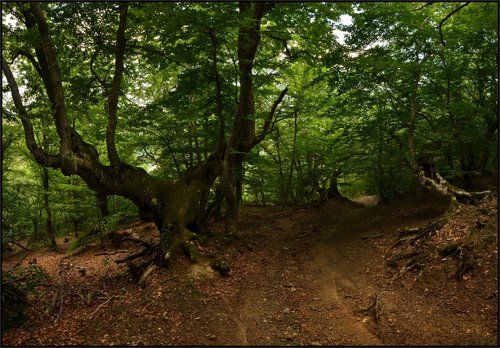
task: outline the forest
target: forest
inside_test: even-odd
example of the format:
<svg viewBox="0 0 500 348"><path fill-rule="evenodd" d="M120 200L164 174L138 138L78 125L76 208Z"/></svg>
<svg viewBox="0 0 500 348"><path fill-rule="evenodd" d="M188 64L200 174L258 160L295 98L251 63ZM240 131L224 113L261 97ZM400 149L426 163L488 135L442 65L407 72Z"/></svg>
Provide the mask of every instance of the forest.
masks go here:
<svg viewBox="0 0 500 348"><path fill-rule="evenodd" d="M498 345L498 2L2 2L2 242L2 346L62 345Z"/></svg>

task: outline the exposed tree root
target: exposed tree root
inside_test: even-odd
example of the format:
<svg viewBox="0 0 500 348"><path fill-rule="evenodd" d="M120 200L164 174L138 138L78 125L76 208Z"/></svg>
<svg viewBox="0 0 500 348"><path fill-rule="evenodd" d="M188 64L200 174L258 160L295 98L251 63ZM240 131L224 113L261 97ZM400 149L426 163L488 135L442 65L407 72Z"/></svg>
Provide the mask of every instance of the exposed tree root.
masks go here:
<svg viewBox="0 0 500 348"><path fill-rule="evenodd" d="M19 243L15 241L10 241L9 243L20 247L21 248L26 251L32 252L33 250L28 248L20 243Z"/></svg>
<svg viewBox="0 0 500 348"><path fill-rule="evenodd" d="M397 262L401 260L402 260L418 255L418 252L409 252L407 253L403 253L394 255L392 258L388 259L386 263L387 265L388 266L392 268L397 268Z"/></svg>
<svg viewBox="0 0 500 348"><path fill-rule="evenodd" d="M191 261L197 263L200 259L200 254L198 250L198 247L195 242L191 240L187 240L187 241L182 242L181 247L184 253L190 260Z"/></svg>
<svg viewBox="0 0 500 348"><path fill-rule="evenodd" d="M411 253L407 255L415 255L407 262L405 266L400 269L399 272L394 275L390 282L391 284L395 280L401 277L409 271L416 270L420 272L417 276L417 280L421 276L424 269L426 265L426 260L429 258L430 254L429 252L423 252L421 253Z"/></svg>
<svg viewBox="0 0 500 348"><path fill-rule="evenodd" d="M152 263L151 263L146 270L141 276L138 283L141 287L145 286L145 283L148 277L156 270L158 266L156 264Z"/></svg>
<svg viewBox="0 0 500 348"><path fill-rule="evenodd" d="M405 229L400 231L400 234L398 240L394 246L394 247L399 245L403 243L409 243L411 244L420 239L425 237L426 238L430 236L439 230L447 222L447 218L443 217L443 218L433 221L423 226L424 227Z"/></svg>
<svg viewBox="0 0 500 348"><path fill-rule="evenodd" d="M476 262L471 251L466 248L459 247L458 250L458 256L459 264L455 274L456 279L458 280L462 280L464 275L468 272L473 272L476 265Z"/></svg>
<svg viewBox="0 0 500 348"><path fill-rule="evenodd" d="M125 252L127 252L130 250L124 249L120 250L116 250L112 252L101 252L94 255L97 256L107 255L109 256L114 255Z"/></svg>
<svg viewBox="0 0 500 348"><path fill-rule="evenodd" d="M492 194L490 190L474 192L469 192L459 188L451 184L439 174L434 164L429 162L423 161L420 167L415 169L418 179L423 186L427 189L433 191L450 200L450 205L445 214L446 215L452 212L458 207L459 203L470 204L477 204L482 200Z"/></svg>
<svg viewBox="0 0 500 348"><path fill-rule="evenodd" d="M399 237L394 247L405 245L405 252L393 256L387 260L387 265L394 268L398 267L398 260L410 259L394 276L391 280L391 283L395 280L411 270L420 270L418 278L422 273L431 254L437 258L450 256L457 261L457 267L454 276L457 281L461 281L466 273L473 273L477 264L473 252L473 244L463 241L442 246L438 249L432 246L434 243L427 244L428 239L438 232L449 220L457 217L457 212L449 208L445 214L440 218L427 224L422 227L401 230ZM478 229L483 228L488 223L477 217L473 226ZM481 193L478 197L484 198ZM437 239L442 241L442 237Z"/></svg>
<svg viewBox="0 0 500 348"><path fill-rule="evenodd" d="M153 246L153 244L149 243L139 239L131 237L126 236L122 238L123 241L127 241L142 245L143 246L147 248L152 248Z"/></svg>
<svg viewBox="0 0 500 348"><path fill-rule="evenodd" d="M127 256L123 258L113 261L118 264L127 262L140 257L147 255L150 250L151 249L146 248L141 251Z"/></svg>
<svg viewBox="0 0 500 348"><path fill-rule="evenodd" d="M167 267L171 256L182 250L183 254L192 262L197 263L204 263L209 265L223 276L227 276L230 270L230 266L227 262L219 260L213 255L205 255L200 252L197 240L203 237L181 226L176 227L162 233L160 242L153 244L131 237L127 234L122 235L121 240L128 241L138 244L144 247L142 250L114 261L118 264L126 263L130 274L130 280L144 286L147 279L158 267ZM139 263L131 262L137 259L142 259Z"/></svg>
<svg viewBox="0 0 500 348"><path fill-rule="evenodd" d="M452 244L440 250L440 256L451 256L457 259L458 264L457 269L455 273L455 277L458 281L462 280L464 275L469 272L473 272L475 268L476 264L472 251L472 246L468 245Z"/></svg>

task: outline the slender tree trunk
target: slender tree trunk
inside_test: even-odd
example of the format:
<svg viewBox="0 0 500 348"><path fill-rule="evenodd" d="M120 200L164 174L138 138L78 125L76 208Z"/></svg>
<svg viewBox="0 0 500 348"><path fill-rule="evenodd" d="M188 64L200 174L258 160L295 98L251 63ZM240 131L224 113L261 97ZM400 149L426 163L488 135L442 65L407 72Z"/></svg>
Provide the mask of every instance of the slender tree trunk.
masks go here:
<svg viewBox="0 0 500 348"><path fill-rule="evenodd" d="M107 217L110 215L107 198L107 195L97 193L99 194L95 195L97 196L97 202L101 217Z"/></svg>
<svg viewBox="0 0 500 348"><path fill-rule="evenodd" d="M236 202L239 208L242 204L243 187L243 183L244 171L242 162L239 162L235 167L235 188Z"/></svg>
<svg viewBox="0 0 500 348"><path fill-rule="evenodd" d="M44 194L43 192L44 203L44 207L46 214L46 228L50 243L52 249L57 251L57 246L55 238L55 233L53 225L52 217L52 213L49 200L49 174L47 168L42 167L42 175Z"/></svg>
<svg viewBox="0 0 500 348"><path fill-rule="evenodd" d="M75 238L78 238L79 236L78 226L79 224L76 218L73 218L72 221L73 226L74 230L74 234Z"/></svg>
<svg viewBox="0 0 500 348"><path fill-rule="evenodd" d="M282 204L282 209L284 208L288 200L288 198L289 192L291 188L294 168L295 161L296 147L297 135L298 129L298 114L297 110L295 110L294 115L294 131L292 149L290 168L287 185L286 186Z"/></svg>
<svg viewBox="0 0 500 348"><path fill-rule="evenodd" d="M204 116L204 132L203 144L204 156L204 160L206 161L208 157L208 153L209 141L208 136L209 128L209 124L208 119L209 121L208 113L205 113Z"/></svg>
<svg viewBox="0 0 500 348"><path fill-rule="evenodd" d="M101 222L102 218L101 213L102 196L98 195L96 195L96 209L98 226L97 226L101 244L101 247L104 248L103 233L103 227Z"/></svg>
<svg viewBox="0 0 500 348"><path fill-rule="evenodd" d="M285 188L284 184L285 180L285 176L283 167L283 163L281 155L280 142L280 135L279 128L277 128L276 131L276 137L274 142L277 153L278 164L279 182L279 197L281 202L283 202L284 198Z"/></svg>
<svg viewBox="0 0 500 348"><path fill-rule="evenodd" d="M262 204L265 205L266 203L264 191L264 176L260 164L258 164L259 179L259 183L258 185L261 196Z"/></svg>
<svg viewBox="0 0 500 348"><path fill-rule="evenodd" d="M197 164L199 164L202 162L202 158L200 148L199 140L198 140L196 123L194 121L191 125L193 143L195 151L196 158L197 160Z"/></svg>
<svg viewBox="0 0 500 348"><path fill-rule="evenodd" d="M75 238L79 238L78 226L79 224L78 219L76 215L77 199L77 195L75 191L76 190L71 190L70 199L71 197L71 203L73 207L72 222L73 225ZM76 186L76 181L71 178L69 180L69 184L72 185Z"/></svg>
<svg viewBox="0 0 500 348"><path fill-rule="evenodd" d="M214 205L213 212L214 219L219 222L222 218L222 204L224 197L221 186L221 185L220 181L216 188L215 193Z"/></svg>

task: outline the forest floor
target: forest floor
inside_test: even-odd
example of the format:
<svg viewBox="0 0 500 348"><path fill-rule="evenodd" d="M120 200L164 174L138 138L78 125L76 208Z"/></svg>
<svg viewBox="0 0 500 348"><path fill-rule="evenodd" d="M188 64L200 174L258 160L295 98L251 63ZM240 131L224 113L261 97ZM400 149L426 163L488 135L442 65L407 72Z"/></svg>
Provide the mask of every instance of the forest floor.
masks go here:
<svg viewBox="0 0 500 348"><path fill-rule="evenodd" d="M184 257L175 258L169 268L152 274L144 288L127 281L125 267L112 262L134 248L125 244L113 247L107 244L107 256L98 244L77 252L69 255L64 249L69 243L58 242L64 247L58 254L46 250L14 255L3 260L3 269L11 268L23 258L22 265L35 262L52 276L51 283L41 288L28 322L22 326L5 332L2 339L3 345L231 345L407 345L497 345L498 278L497 267L497 203L494 197L478 206L462 206L442 229L425 241L421 247L428 251L420 269L401 272L400 259L390 268L387 261L403 250L405 246L395 246L399 228L421 226L441 215L447 206L425 197L400 199L392 205L377 205L373 197L358 200L363 203L331 201L315 207L282 210L269 207L247 207L241 212L235 241L228 246L219 239L212 239L201 249L219 253L231 266L230 276L222 277L207 266L191 263ZM459 243L471 246L475 266L458 279L454 275L460 258L438 254L442 244ZM143 238L155 238L155 228L151 224L135 223L127 228ZM223 228L214 224L213 229Z"/></svg>

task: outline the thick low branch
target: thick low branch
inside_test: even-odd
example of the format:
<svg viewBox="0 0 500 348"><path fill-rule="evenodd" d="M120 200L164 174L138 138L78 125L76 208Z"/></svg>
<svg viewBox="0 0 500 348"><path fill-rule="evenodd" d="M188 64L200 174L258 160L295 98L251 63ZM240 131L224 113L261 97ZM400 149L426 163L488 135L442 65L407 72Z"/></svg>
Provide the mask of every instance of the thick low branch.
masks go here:
<svg viewBox="0 0 500 348"><path fill-rule="evenodd" d="M44 74L40 65L36 60L34 56L29 52L24 50L19 50L21 51L17 51L17 54L21 55L27 58L32 64L32 65L38 74L41 76Z"/></svg>

